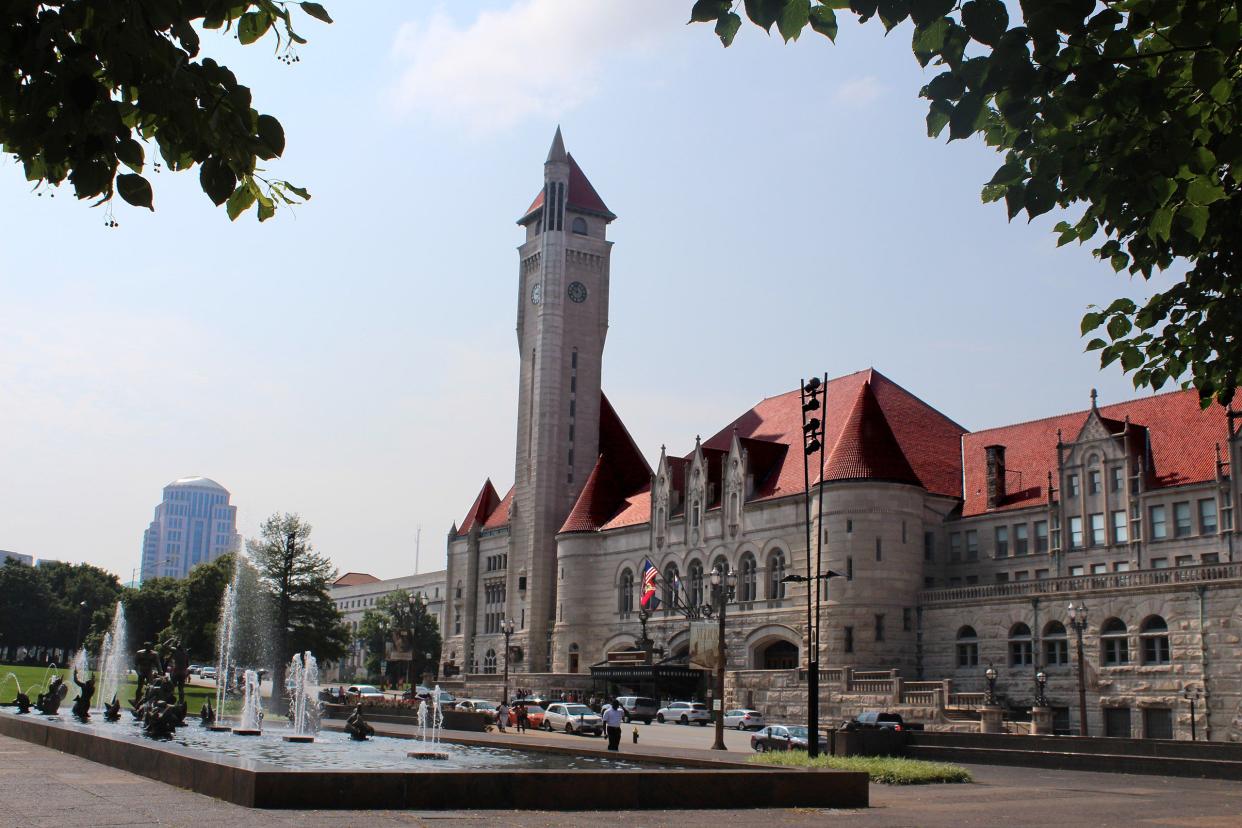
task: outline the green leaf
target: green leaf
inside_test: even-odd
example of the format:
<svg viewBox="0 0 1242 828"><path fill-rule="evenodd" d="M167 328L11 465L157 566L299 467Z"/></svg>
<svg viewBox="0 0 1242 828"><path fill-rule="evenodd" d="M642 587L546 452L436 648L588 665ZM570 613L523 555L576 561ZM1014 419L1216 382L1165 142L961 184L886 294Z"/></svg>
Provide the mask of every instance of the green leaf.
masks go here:
<svg viewBox="0 0 1242 828"><path fill-rule="evenodd" d="M729 11L731 4L730 0L697 0L692 9L689 23L716 21Z"/></svg>
<svg viewBox="0 0 1242 828"><path fill-rule="evenodd" d="M311 200L311 195L306 189L289 184L285 181L285 189L297 195L304 200Z"/></svg>
<svg viewBox="0 0 1242 828"><path fill-rule="evenodd" d="M1049 211L1056 204L1057 188L1056 184L1053 180L1041 177L1031 179L1026 188L1024 204L1029 220Z"/></svg>
<svg viewBox="0 0 1242 828"><path fill-rule="evenodd" d="M1199 50L1195 54L1192 66L1192 78L1196 86L1201 90L1208 93L1225 76L1225 70L1223 56L1215 50Z"/></svg>
<svg viewBox="0 0 1242 828"><path fill-rule="evenodd" d="M945 101L937 100L932 102L926 119L928 137L934 138L938 136L949 122L953 106Z"/></svg>
<svg viewBox="0 0 1242 828"><path fill-rule="evenodd" d="M327 11L321 4L313 2L301 2L300 5L303 11L309 15L323 22L330 24L334 22Z"/></svg>
<svg viewBox="0 0 1242 828"><path fill-rule="evenodd" d="M134 206L145 207L153 211L153 192L150 184L143 176L131 173L118 175L116 179L116 188L123 200Z"/></svg>
<svg viewBox="0 0 1242 828"><path fill-rule="evenodd" d="M1132 325L1128 317L1122 315L1112 316L1107 325L1107 332L1111 339L1115 341L1123 337L1131 331Z"/></svg>
<svg viewBox="0 0 1242 828"><path fill-rule="evenodd" d="M1159 209L1152 215L1152 219L1149 228L1149 236L1155 240L1166 241L1170 238L1172 222L1174 213L1172 208L1166 206Z"/></svg>
<svg viewBox="0 0 1242 828"><path fill-rule="evenodd" d="M1105 318L1105 314L1100 312L1089 312L1083 316L1081 321L1080 332L1083 335L1099 327L1103 322Z"/></svg>
<svg viewBox="0 0 1242 828"><path fill-rule="evenodd" d="M880 19L886 30L890 31L909 16L909 0L879 0L878 7Z"/></svg>
<svg viewBox="0 0 1242 828"><path fill-rule="evenodd" d="M804 28L808 23L811 9L810 0L787 0L778 20L778 29L785 42L797 39Z"/></svg>
<svg viewBox="0 0 1242 828"><path fill-rule="evenodd" d="M910 15L916 26L925 26L931 22L944 17L950 13L956 4L956 0L910 0Z"/></svg>
<svg viewBox="0 0 1242 828"><path fill-rule="evenodd" d="M986 45L995 45L1008 28L1009 19L1007 10L1002 0L970 0L962 6L961 20L971 38Z"/></svg>
<svg viewBox="0 0 1242 828"><path fill-rule="evenodd" d="M235 176L227 164L216 156L212 156L202 163L200 167L200 186L215 205L219 206L227 200L234 189L236 182Z"/></svg>
<svg viewBox="0 0 1242 828"><path fill-rule="evenodd" d="M133 138L128 138L118 144L116 150L116 158L135 172L141 172L144 164L145 156L144 150L141 144Z"/></svg>
<svg viewBox="0 0 1242 828"><path fill-rule="evenodd" d="M1006 192L1005 198L1008 216L1011 221L1024 207L1025 184L1019 183L1010 186Z"/></svg>
<svg viewBox="0 0 1242 828"><path fill-rule="evenodd" d="M1097 350L1106 347L1107 343L1102 339L1097 337L1090 340L1085 349L1087 351Z"/></svg>
<svg viewBox="0 0 1242 828"><path fill-rule="evenodd" d="M1012 160L1007 162L1001 167L997 171L988 183L991 184L1009 184L1021 181L1026 177L1026 170L1024 164L1020 161Z"/></svg>
<svg viewBox="0 0 1242 828"><path fill-rule="evenodd" d="M784 9L785 4L784 0L744 0L744 7L747 15L752 22L770 32L772 25L776 23L777 19Z"/></svg>
<svg viewBox="0 0 1242 828"><path fill-rule="evenodd" d="M1223 188L1207 177L1200 177L1191 181L1187 190L1187 199L1194 204L1206 206L1226 197Z"/></svg>
<svg viewBox="0 0 1242 828"><path fill-rule="evenodd" d="M835 38L838 32L838 23L835 12L831 7L824 5L817 5L810 12L810 25L814 31L829 38L830 41L835 42Z"/></svg>
<svg viewBox="0 0 1242 828"><path fill-rule="evenodd" d="M1187 232L1191 234L1197 241L1203 238L1206 228L1209 212L1207 207L1190 203L1185 203L1177 209L1176 215L1179 222Z"/></svg>
<svg viewBox="0 0 1242 828"><path fill-rule="evenodd" d="M1121 355L1121 363L1124 370L1128 372L1137 368L1143 364L1144 359L1142 351L1136 347L1132 346L1125 349Z"/></svg>
<svg viewBox="0 0 1242 828"><path fill-rule="evenodd" d="M226 210L230 220L234 220L253 205L255 201L254 193L244 181L237 186L227 201Z"/></svg>
<svg viewBox="0 0 1242 828"><path fill-rule="evenodd" d="M983 109L984 97L980 92L971 91L966 93L954 107L949 121L950 129L949 140L965 138L973 134L978 128Z"/></svg>
<svg viewBox="0 0 1242 828"><path fill-rule="evenodd" d="M912 41L912 49L921 66L926 66L933 56L941 50L952 21L943 17L915 29Z"/></svg>
<svg viewBox="0 0 1242 828"><path fill-rule="evenodd" d="M275 215L276 210L274 204L269 201L265 203L260 201L257 213L259 222L262 222Z"/></svg>
<svg viewBox="0 0 1242 828"><path fill-rule="evenodd" d="M252 44L262 37L270 27L272 22L271 16L265 10L243 14L239 22L238 29L238 40L243 45Z"/></svg>
<svg viewBox="0 0 1242 828"><path fill-rule="evenodd" d="M277 119L269 115L260 115L257 120L257 132L260 140L269 154L260 153L260 157L267 159L281 156L285 147L285 138L283 128Z"/></svg>
<svg viewBox="0 0 1242 828"><path fill-rule="evenodd" d="M716 23L715 30L724 47L730 46L740 28L742 22L740 16L730 11L729 13L719 18Z"/></svg>

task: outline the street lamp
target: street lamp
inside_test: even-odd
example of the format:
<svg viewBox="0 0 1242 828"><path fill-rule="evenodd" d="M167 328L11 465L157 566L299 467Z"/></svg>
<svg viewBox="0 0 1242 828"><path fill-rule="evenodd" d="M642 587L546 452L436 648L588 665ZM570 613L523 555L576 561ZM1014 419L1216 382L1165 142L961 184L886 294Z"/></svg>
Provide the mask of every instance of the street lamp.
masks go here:
<svg viewBox="0 0 1242 828"><path fill-rule="evenodd" d="M1083 634L1087 627L1088 619L1088 611L1084 604L1080 601L1076 609L1071 601L1067 609L1071 625L1076 632L1077 642L1077 673L1080 721L1079 732L1081 736L1089 735L1087 719L1084 665L1084 655Z"/></svg>
<svg viewBox="0 0 1242 828"><path fill-rule="evenodd" d="M800 394L804 447L803 461L804 471L804 509L806 544L807 617L806 636L808 651L808 753L811 758L818 757L819 735L819 591L820 572L823 540L823 488L827 373L822 379L813 376L800 384ZM812 567L812 546L810 457L819 454L819 471L820 495L817 502L819 512L815 542L814 567ZM819 417L811 416L818 411Z"/></svg>
<svg viewBox="0 0 1242 828"><path fill-rule="evenodd" d="M990 662L984 674L987 682L987 693L985 699L985 704L991 707L996 706L997 702L995 693L995 689L998 673Z"/></svg>
<svg viewBox="0 0 1242 828"><path fill-rule="evenodd" d="M1202 688L1190 685L1187 685L1184 689L1182 695L1190 704L1191 727L1192 741L1197 741L1196 710L1196 702L1203 698Z"/></svg>
<svg viewBox="0 0 1242 828"><path fill-rule="evenodd" d="M510 640L514 632L515 627L512 619L506 618L502 623L502 631L504 635L505 641L503 689L502 703L507 704L509 696L508 688L509 674L510 644Z"/></svg>
<svg viewBox="0 0 1242 828"><path fill-rule="evenodd" d="M1036 688L1035 707L1046 708L1050 706L1045 694L1047 681L1047 675L1042 669L1035 675Z"/></svg>
<svg viewBox="0 0 1242 828"><path fill-rule="evenodd" d="M724 741L724 693L726 652L725 641L726 604L734 598L737 576L734 571L722 572L720 568L714 568L711 573L710 580L712 591L712 600L718 621L718 642L715 705L720 708L716 711L715 726L715 739L712 750L727 750Z"/></svg>

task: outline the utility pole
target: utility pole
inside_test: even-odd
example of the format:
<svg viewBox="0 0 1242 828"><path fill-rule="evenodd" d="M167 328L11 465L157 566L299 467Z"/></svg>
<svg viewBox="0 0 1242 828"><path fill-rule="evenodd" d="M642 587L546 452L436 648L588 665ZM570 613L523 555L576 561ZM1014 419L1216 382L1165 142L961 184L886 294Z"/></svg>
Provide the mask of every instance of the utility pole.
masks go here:
<svg viewBox="0 0 1242 828"><path fill-rule="evenodd" d="M420 560L421 524L416 527L416 544L414 575L419 574Z"/></svg>

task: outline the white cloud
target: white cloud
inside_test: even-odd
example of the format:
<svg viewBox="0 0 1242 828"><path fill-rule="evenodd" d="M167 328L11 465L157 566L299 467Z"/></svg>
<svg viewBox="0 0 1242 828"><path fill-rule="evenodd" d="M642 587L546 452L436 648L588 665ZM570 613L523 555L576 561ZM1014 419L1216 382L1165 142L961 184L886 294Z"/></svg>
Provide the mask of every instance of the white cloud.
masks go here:
<svg viewBox="0 0 1242 828"><path fill-rule="evenodd" d="M596 0L592 2L565 2L561 0L520 0L505 10L482 12L464 28L440 11L425 20L401 25L392 49L402 71L390 95L402 113L422 115L478 133L502 130L529 117L555 117L584 103L600 90L602 72L610 57L650 45L662 32L674 32L685 22L686 4L655 0Z"/></svg>
<svg viewBox="0 0 1242 828"><path fill-rule="evenodd" d="M868 75L851 79L838 84L832 93L832 99L836 102L848 105L863 106L873 102L886 92L886 86L875 76Z"/></svg>

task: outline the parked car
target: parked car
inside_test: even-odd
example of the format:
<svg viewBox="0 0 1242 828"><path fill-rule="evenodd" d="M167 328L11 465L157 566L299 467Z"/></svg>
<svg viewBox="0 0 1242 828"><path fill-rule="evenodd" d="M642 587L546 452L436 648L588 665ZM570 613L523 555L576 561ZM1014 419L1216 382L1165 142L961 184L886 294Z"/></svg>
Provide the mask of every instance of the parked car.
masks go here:
<svg viewBox="0 0 1242 828"><path fill-rule="evenodd" d="M215 680L217 676L217 671L215 667L202 667L200 674L201 678Z"/></svg>
<svg viewBox="0 0 1242 828"><path fill-rule="evenodd" d="M496 719L498 703L481 699L462 699L455 702L455 709L458 710L478 712L485 714L490 722Z"/></svg>
<svg viewBox="0 0 1242 828"><path fill-rule="evenodd" d="M188 674L192 676L196 676L201 674L202 669L203 669L201 665L191 664L188 669Z"/></svg>
<svg viewBox="0 0 1242 828"><path fill-rule="evenodd" d="M542 729L544 724L546 711L541 704L522 702L527 712L527 719L528 727L532 729ZM510 706L508 722L508 726L516 727L517 721L517 703Z"/></svg>
<svg viewBox="0 0 1242 828"><path fill-rule="evenodd" d="M622 705L624 722L639 721L649 725L657 715L659 704L654 698L635 696L621 696L616 699Z"/></svg>
<svg viewBox="0 0 1242 828"><path fill-rule="evenodd" d="M706 705L702 703L685 701L675 701L657 711L656 719L661 723L669 721L685 725L696 721L700 726L704 726L712 719L711 714Z"/></svg>
<svg viewBox="0 0 1242 828"><path fill-rule="evenodd" d="M800 750L807 750L809 745L808 728L804 726L792 725L770 725L764 727L753 735L750 740L752 749L757 752ZM819 748L821 753L828 753L829 747L825 734L819 733Z"/></svg>
<svg viewBox="0 0 1242 828"><path fill-rule="evenodd" d="M604 727L602 718L587 706L583 704L558 702L548 705L543 720L543 728L548 731L561 730L567 733L590 734L596 736L602 735Z"/></svg>
<svg viewBox="0 0 1242 828"><path fill-rule="evenodd" d="M377 688L371 685L352 685L346 688L346 699L352 701L382 701L385 697L383 693Z"/></svg>
<svg viewBox="0 0 1242 828"><path fill-rule="evenodd" d="M903 718L900 714L880 711L865 711L857 716L854 721L857 727L865 729L890 729L898 731L905 729L905 724Z"/></svg>
<svg viewBox="0 0 1242 828"><path fill-rule="evenodd" d="M738 730L761 729L765 724L763 715L756 710L750 709L733 709L725 712L724 719L724 726L734 728Z"/></svg>

